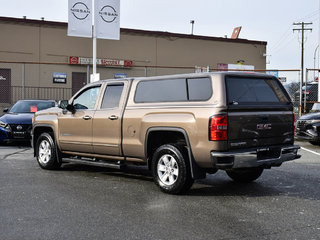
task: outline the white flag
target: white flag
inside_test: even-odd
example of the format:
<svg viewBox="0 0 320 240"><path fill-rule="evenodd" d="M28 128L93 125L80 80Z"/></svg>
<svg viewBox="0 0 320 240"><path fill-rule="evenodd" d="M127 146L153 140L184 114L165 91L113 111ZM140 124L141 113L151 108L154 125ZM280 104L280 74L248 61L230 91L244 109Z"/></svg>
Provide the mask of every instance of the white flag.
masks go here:
<svg viewBox="0 0 320 240"><path fill-rule="evenodd" d="M90 0L69 0L68 5L68 36L85 37L87 37L92 38L92 1Z"/></svg>
<svg viewBox="0 0 320 240"><path fill-rule="evenodd" d="M119 40L120 38L120 0L95 0L95 19L96 37L98 38L115 40Z"/></svg>

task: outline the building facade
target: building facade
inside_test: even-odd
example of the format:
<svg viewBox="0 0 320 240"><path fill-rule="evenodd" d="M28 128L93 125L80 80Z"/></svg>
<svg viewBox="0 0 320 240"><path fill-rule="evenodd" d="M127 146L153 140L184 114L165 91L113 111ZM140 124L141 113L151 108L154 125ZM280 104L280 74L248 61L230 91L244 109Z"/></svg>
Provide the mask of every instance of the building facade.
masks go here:
<svg viewBox="0 0 320 240"><path fill-rule="evenodd" d="M72 37L67 37L67 23L13 18L0 17L0 104L11 104L21 98L57 99L67 99L89 81L92 70L92 39ZM117 41L109 40L97 40L97 54L98 62L97 71L100 75L100 79L130 77L162 75L194 72L202 68L216 70L222 66L240 63L251 66L255 69L264 70L266 66L266 42L241 39L233 39L161 32L129 29L121 29L121 40Z"/></svg>

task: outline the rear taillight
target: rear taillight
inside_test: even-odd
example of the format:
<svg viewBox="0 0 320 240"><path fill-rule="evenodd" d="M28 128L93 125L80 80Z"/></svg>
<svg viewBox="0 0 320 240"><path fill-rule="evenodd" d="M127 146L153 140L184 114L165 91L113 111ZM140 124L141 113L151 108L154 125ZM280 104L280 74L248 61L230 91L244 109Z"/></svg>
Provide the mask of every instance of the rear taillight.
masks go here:
<svg viewBox="0 0 320 240"><path fill-rule="evenodd" d="M227 115L215 115L210 118L209 125L209 140L214 141L226 141L227 139L227 131L228 119Z"/></svg>
<svg viewBox="0 0 320 240"><path fill-rule="evenodd" d="M293 137L295 134L295 113L292 114L293 118Z"/></svg>

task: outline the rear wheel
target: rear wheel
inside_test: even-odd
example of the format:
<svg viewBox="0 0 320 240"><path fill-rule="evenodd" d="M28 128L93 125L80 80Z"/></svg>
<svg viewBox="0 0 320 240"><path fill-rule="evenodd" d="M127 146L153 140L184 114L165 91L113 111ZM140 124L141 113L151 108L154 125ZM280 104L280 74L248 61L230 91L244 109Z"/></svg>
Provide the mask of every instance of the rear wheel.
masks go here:
<svg viewBox="0 0 320 240"><path fill-rule="evenodd" d="M227 175L236 182L247 183L251 182L259 178L263 172L263 168L258 167L256 168L237 169L230 170L226 170Z"/></svg>
<svg viewBox="0 0 320 240"><path fill-rule="evenodd" d="M152 163L152 170L155 182L160 188L164 192L172 194L182 194L189 190L193 183L189 164L186 152L183 148L176 145L168 144L159 147L155 152L153 156Z"/></svg>
<svg viewBox="0 0 320 240"><path fill-rule="evenodd" d="M38 139L37 141L36 148L36 155L37 161L41 168L50 170L57 169L61 166L61 162L58 158L56 152L56 145L51 134L47 133L42 133Z"/></svg>

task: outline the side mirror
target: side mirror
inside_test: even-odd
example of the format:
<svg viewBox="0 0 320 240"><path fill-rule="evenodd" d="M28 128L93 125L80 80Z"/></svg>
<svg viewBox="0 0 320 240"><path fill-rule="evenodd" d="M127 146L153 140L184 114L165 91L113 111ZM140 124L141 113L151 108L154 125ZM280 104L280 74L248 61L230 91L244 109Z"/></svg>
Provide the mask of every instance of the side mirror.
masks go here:
<svg viewBox="0 0 320 240"><path fill-rule="evenodd" d="M58 103L58 107L64 109L66 108L68 104L68 100L60 100Z"/></svg>
<svg viewBox="0 0 320 240"><path fill-rule="evenodd" d="M5 113L6 113L10 110L8 108L4 108L3 111Z"/></svg>
<svg viewBox="0 0 320 240"><path fill-rule="evenodd" d="M72 104L68 104L66 107L67 110L73 113L75 112L75 108Z"/></svg>

